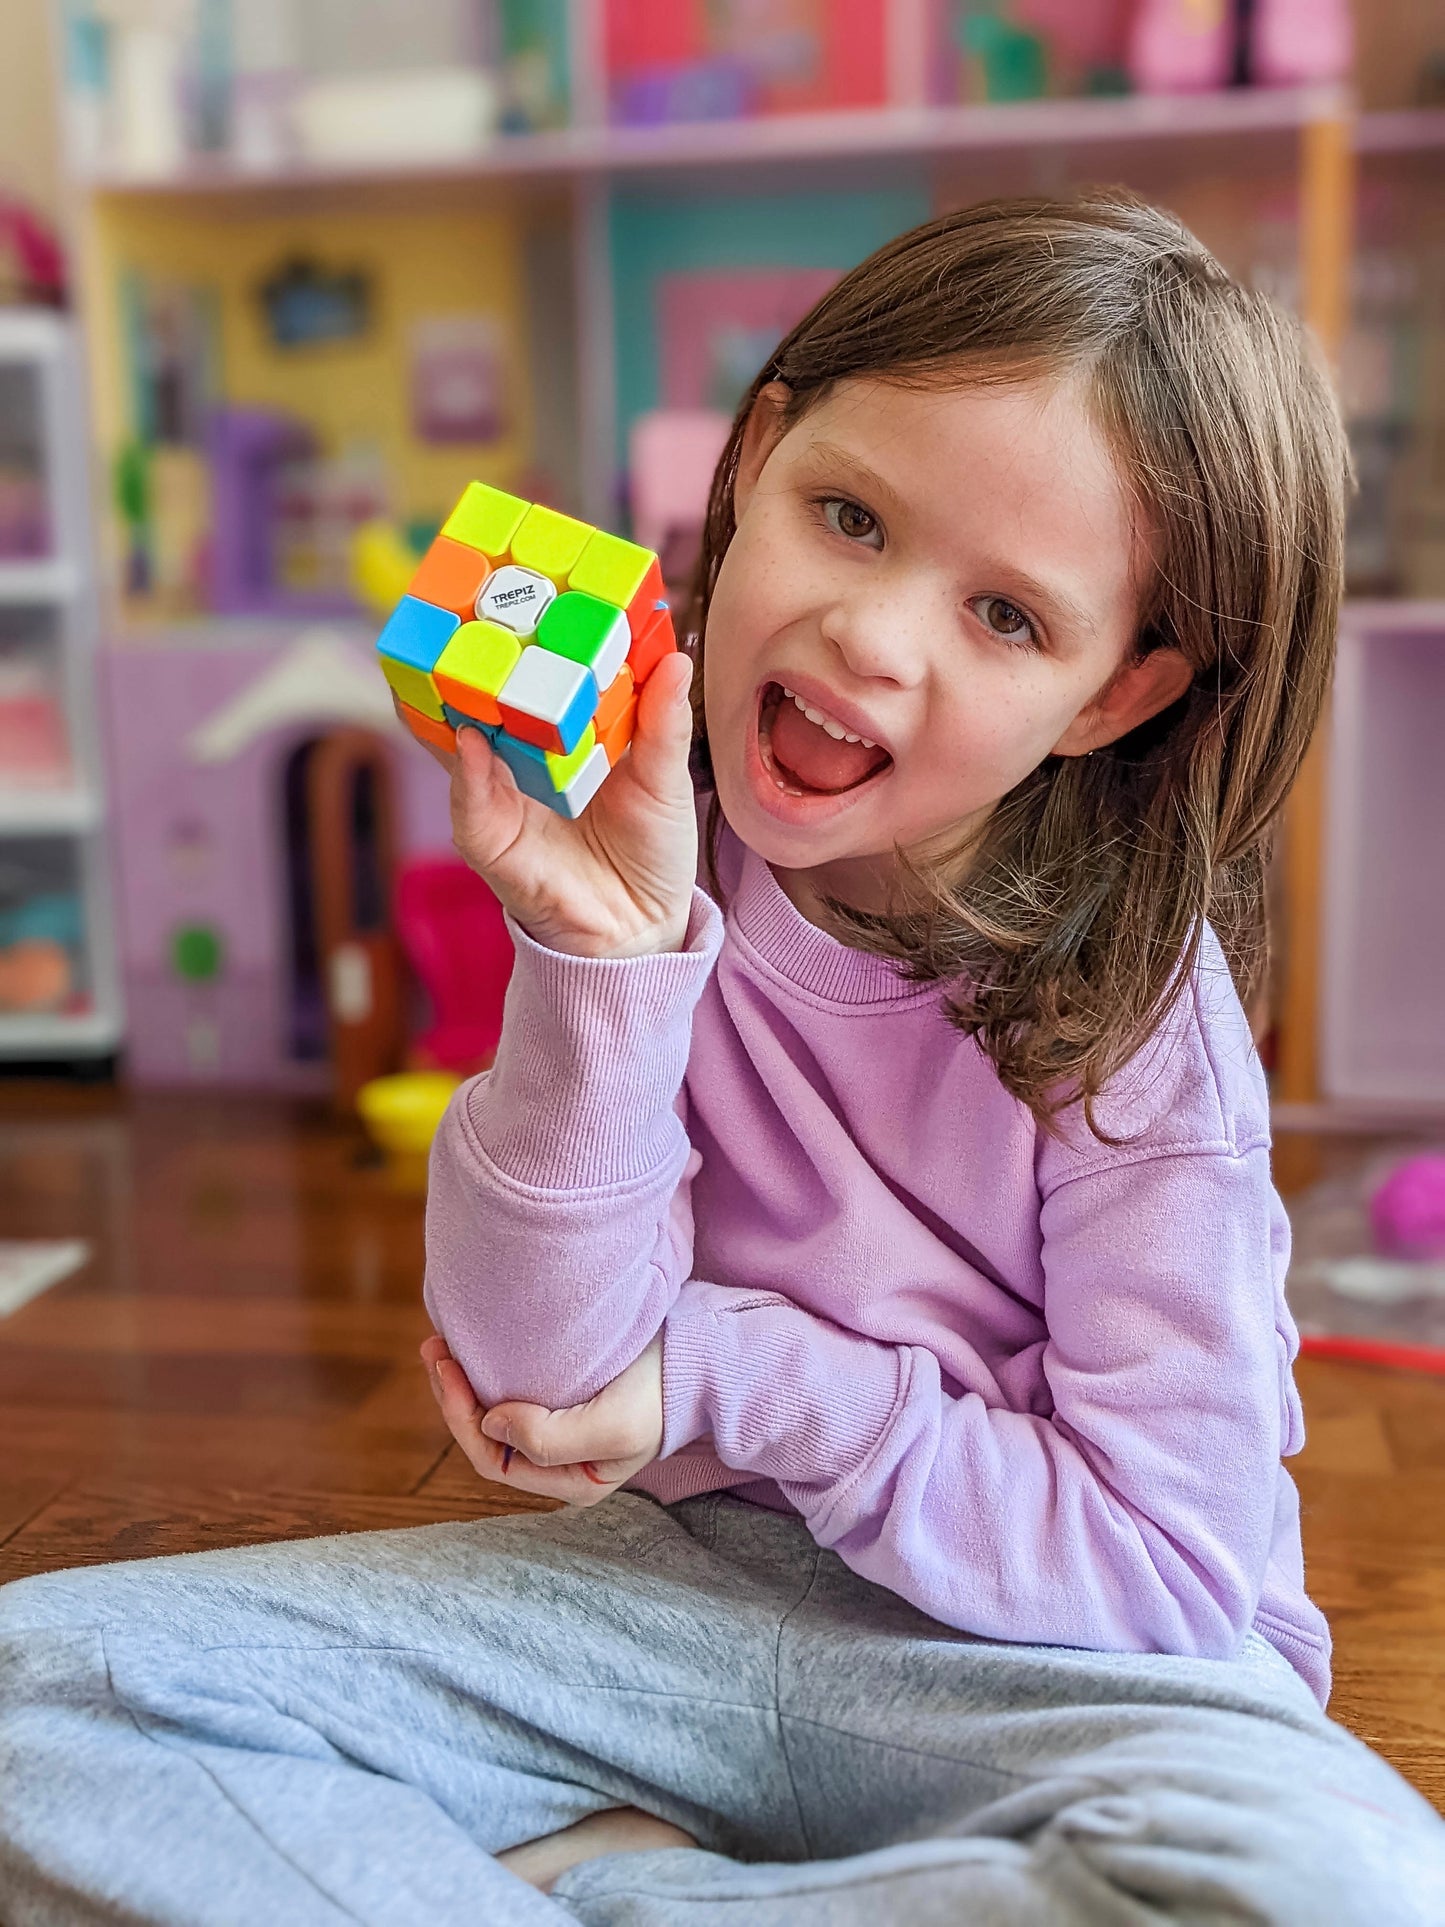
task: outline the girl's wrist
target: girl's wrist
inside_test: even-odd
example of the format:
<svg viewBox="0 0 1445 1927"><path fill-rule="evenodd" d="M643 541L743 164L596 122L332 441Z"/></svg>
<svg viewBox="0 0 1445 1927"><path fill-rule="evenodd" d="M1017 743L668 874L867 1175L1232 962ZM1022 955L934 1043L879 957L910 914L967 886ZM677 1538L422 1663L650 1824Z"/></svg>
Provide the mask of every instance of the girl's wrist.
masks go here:
<svg viewBox="0 0 1445 1927"><path fill-rule="evenodd" d="M533 942L558 954L589 960L624 960L637 957L675 953L687 949L692 907L688 902L670 919L626 929L606 931L586 931L573 928L550 931L542 927L518 923Z"/></svg>

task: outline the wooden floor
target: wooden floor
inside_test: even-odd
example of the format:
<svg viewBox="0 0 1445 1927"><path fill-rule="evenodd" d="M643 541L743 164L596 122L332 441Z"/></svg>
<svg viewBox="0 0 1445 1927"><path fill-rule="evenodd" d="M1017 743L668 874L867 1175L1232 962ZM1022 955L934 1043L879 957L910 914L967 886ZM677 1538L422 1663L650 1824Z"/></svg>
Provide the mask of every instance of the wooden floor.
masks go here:
<svg viewBox="0 0 1445 1927"><path fill-rule="evenodd" d="M428 1328L420 1300L422 1242L420 1202L394 1192L351 1133L302 1108L258 1100L135 1099L36 1085L0 1085L0 1238L86 1237L96 1254L85 1270L0 1323L0 1580L76 1563L343 1530L411 1525L544 1504L480 1482L449 1446L415 1353ZM1335 1628L1337 1685L1331 1709L1445 1810L1445 1380L1305 1360L1300 1371L1310 1442L1295 1464L1303 1494L1309 1585Z"/></svg>

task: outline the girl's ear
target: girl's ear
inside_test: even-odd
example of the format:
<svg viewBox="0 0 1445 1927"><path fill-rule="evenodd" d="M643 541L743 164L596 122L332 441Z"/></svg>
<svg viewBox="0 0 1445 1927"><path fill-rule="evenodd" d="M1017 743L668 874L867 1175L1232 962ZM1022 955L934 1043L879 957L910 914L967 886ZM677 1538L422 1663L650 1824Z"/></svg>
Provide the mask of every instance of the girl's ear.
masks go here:
<svg viewBox="0 0 1445 1927"><path fill-rule="evenodd" d="M787 384L775 380L765 385L756 396L744 429L734 490L734 520L740 522L767 460L783 434L783 410L791 394Z"/></svg>
<svg viewBox="0 0 1445 1927"><path fill-rule="evenodd" d="M1175 648L1159 647L1126 663L1078 714L1053 749L1055 755L1079 756L1117 740L1177 701L1189 687L1194 674L1185 656Z"/></svg>

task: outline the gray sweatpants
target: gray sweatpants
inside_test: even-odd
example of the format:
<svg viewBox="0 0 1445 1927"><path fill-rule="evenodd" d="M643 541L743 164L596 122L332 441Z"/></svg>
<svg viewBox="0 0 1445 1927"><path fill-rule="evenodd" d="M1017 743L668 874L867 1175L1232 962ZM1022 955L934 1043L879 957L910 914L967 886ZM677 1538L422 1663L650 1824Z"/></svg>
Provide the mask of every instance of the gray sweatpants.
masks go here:
<svg viewBox="0 0 1445 1927"><path fill-rule="evenodd" d="M815 1547L801 1521L713 1495L669 1507L621 1492L599 1507L114 1565L25 1580L0 1591L0 1919L8 1927L147 1922L173 1927L485 1927L573 1922L661 1927L827 1927L1250 1921L1317 1927L1438 1927L1445 1919L1445 1826L1390 1767L1325 1717L1287 1663L1256 1637L1229 1663L989 1643L946 1629ZM572 1869L546 1898L497 1865L493 1854L617 1804L634 1804L689 1829L701 1847L613 1855Z"/></svg>

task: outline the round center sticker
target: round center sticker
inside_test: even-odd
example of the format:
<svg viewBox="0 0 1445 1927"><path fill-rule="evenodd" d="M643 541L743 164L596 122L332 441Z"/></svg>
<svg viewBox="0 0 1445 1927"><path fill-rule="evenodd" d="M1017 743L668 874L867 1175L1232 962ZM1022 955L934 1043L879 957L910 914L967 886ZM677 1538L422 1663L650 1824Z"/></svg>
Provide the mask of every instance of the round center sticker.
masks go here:
<svg viewBox="0 0 1445 1927"><path fill-rule="evenodd" d="M519 636L533 636L544 611L557 595L557 588L548 578L532 570L510 564L497 569L488 579L477 596L475 606L477 619L490 621L508 629Z"/></svg>

